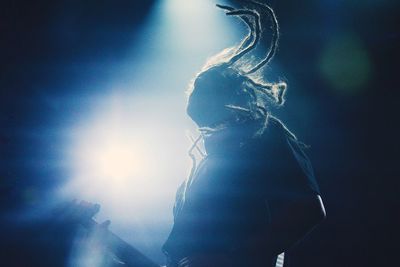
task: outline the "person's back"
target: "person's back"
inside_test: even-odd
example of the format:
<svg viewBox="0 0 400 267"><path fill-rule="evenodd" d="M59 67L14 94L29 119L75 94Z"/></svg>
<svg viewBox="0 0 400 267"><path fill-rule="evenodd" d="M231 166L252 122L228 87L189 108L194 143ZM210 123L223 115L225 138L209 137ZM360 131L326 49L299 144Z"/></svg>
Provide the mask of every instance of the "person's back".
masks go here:
<svg viewBox="0 0 400 267"><path fill-rule="evenodd" d="M223 138L218 138L219 142L213 144L211 139L209 144L206 139L207 156L200 165L191 180L184 184L177 194L174 225L172 232L164 246L164 250L172 262L187 261L191 262L190 266L274 266L276 255L270 248L270 238L271 211L271 204L282 198L286 202L294 201L303 195L313 196L319 194L311 166L297 141L278 120L270 116L263 134L250 140L244 144L223 143Z"/></svg>
<svg viewBox="0 0 400 267"><path fill-rule="evenodd" d="M247 7L238 9L232 7L219 5L229 15L239 17L249 28L249 34L237 48L225 50L213 59L209 60L201 72L197 74L189 90L187 113L199 128L201 136L197 141L203 139L207 155L178 191L174 213L175 217L173 229L163 248L169 260L169 266L209 267L256 266L273 266L277 255L285 251L301 238L325 216L324 210L310 162L302 149L302 145L296 138L279 120L271 116L269 111L270 105L282 106L285 101L286 82L265 83L262 76L258 71L272 59L277 49L279 33L277 19L272 9L267 5L251 1L252 10ZM262 32L261 16L268 16L272 24L271 46L266 56L253 66L242 57L255 48Z"/></svg>

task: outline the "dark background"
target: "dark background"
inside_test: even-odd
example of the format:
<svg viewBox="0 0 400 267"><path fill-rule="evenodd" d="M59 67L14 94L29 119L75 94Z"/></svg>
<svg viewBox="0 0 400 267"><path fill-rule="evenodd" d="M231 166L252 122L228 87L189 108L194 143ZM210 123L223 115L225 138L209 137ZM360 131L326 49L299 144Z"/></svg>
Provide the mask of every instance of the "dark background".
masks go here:
<svg viewBox="0 0 400 267"><path fill-rule="evenodd" d="M399 5L397 1L301 1L269 1L279 16L282 31L278 59L287 79L299 88L296 96L313 103L313 111L307 111L301 106L288 104L284 116L290 116L297 134L311 145L310 156L313 160L328 214L328 219L292 251L291 266L394 266L398 247L399 204L398 109L399 99L398 72L400 33L398 21ZM54 146L59 137L55 134L45 134L33 131L39 126L56 126L78 117L82 108L78 105L45 102L42 97L56 90L69 90L79 83L96 83L96 77L111 75L100 66L88 64L84 74L70 66L74 63L98 61L105 65L112 61L122 60L127 49L127 32L137 32L154 1L1 1L0 10L0 207L2 212L1 259L7 266L42 266L32 254L40 253L50 255L55 263L64 252L49 250L45 242L36 243L28 225L11 225L7 216L14 211L28 206L33 209L51 190L69 177L62 170L33 160L44 156L55 161L59 156ZM340 43L326 59L334 66L325 70L321 63L324 53L333 44ZM368 65L354 65L351 56L363 49ZM302 117L314 114L312 119L303 122ZM355 48L345 40L357 40ZM78 89L80 94L90 94L89 90ZM358 70L365 66L364 72Z"/></svg>

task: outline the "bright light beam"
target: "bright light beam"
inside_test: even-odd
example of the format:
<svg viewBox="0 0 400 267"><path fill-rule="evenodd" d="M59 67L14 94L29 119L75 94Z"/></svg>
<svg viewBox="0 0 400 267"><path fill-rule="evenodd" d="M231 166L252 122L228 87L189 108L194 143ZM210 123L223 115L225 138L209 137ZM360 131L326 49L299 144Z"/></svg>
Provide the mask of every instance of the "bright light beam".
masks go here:
<svg viewBox="0 0 400 267"><path fill-rule="evenodd" d="M104 81L104 84L114 84L113 88L99 88L98 91L107 92L92 105L85 106L86 114L81 114L87 119L78 121L73 127L73 139L70 152L71 173L73 177L68 185L62 189L62 194L102 204L102 208L98 220L112 219L111 229L154 259L159 261L163 259L160 249L168 234L172 223L172 210L176 189L189 173L191 163L187 153L190 143L184 132L189 129L194 133L192 122L185 115L185 90L190 81L199 70L206 59L223 49L240 41L242 34L237 32L237 23L233 22L214 6L213 1L195 0L162 0L155 7L141 31L142 36L135 40L132 50L127 55L126 61L121 63L120 67L112 81Z"/></svg>

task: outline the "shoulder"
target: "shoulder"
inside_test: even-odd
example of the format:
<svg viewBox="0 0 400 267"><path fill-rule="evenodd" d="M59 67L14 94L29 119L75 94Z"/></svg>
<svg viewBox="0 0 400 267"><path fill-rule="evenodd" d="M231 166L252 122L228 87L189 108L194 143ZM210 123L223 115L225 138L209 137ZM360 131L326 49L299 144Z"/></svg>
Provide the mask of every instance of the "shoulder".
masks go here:
<svg viewBox="0 0 400 267"><path fill-rule="evenodd" d="M311 162L305 151L306 145L299 141L295 135L289 130L283 122L274 116L269 116L267 126L263 135L263 142L270 155L268 161L271 161L268 165L273 172L274 176L278 181L286 186L291 186L293 190L320 192L315 177Z"/></svg>
<svg viewBox="0 0 400 267"><path fill-rule="evenodd" d="M270 155L277 154L288 153L290 149L288 146L289 140L293 142L297 142L297 138L286 126L282 121L275 117L270 114L267 119L265 124L264 129L260 135L255 138L253 145L258 148L262 147L265 153Z"/></svg>

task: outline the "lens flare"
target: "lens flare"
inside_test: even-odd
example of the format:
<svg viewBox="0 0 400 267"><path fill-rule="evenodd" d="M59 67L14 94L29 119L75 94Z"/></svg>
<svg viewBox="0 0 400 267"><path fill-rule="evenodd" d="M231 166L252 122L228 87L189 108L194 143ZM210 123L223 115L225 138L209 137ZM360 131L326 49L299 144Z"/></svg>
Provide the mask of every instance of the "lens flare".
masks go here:
<svg viewBox="0 0 400 267"><path fill-rule="evenodd" d="M333 37L329 42L323 51L320 60L319 65L322 76L337 92L342 92L350 94L357 93L363 89L371 78L371 69L372 67L370 58L367 50L362 41L357 35L350 33Z"/></svg>

